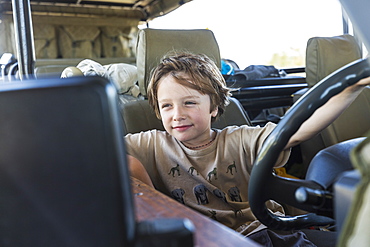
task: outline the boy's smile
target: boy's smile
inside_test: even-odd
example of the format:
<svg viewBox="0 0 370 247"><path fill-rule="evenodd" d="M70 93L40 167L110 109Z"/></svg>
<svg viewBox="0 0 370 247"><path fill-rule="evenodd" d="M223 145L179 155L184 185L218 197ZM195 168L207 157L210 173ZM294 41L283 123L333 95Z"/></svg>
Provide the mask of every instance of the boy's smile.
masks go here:
<svg viewBox="0 0 370 247"><path fill-rule="evenodd" d="M178 83L176 79L171 75L167 75L161 79L158 88L158 104L163 124L167 132L188 147L194 147L203 145L209 143L213 138L211 128L211 118L217 116L217 108L211 112L211 104L209 95L203 94L196 90L184 86Z"/></svg>
<svg viewBox="0 0 370 247"><path fill-rule="evenodd" d="M185 125L181 126L177 126L171 127L174 129L181 132L181 131L185 131L193 126L191 125Z"/></svg>

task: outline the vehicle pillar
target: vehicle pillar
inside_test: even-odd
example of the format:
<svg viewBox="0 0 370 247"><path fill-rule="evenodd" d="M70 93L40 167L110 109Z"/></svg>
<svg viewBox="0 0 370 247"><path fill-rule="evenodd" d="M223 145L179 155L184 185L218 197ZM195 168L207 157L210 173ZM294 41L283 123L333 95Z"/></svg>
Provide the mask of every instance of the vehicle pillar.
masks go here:
<svg viewBox="0 0 370 247"><path fill-rule="evenodd" d="M13 11L14 25L15 34L16 40L16 44L19 74L19 79L29 79L34 78L35 57L34 44L33 30L31 13L30 0L12 0Z"/></svg>

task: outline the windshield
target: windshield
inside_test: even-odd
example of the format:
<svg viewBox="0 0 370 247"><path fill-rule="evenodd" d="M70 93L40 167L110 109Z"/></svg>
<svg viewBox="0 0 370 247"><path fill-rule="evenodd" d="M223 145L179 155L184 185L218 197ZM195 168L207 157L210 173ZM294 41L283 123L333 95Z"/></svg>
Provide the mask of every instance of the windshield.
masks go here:
<svg viewBox="0 0 370 247"><path fill-rule="evenodd" d="M220 47L222 58L233 59L241 69L252 64L274 65L278 67L297 67L305 65L305 52L307 40L315 36L334 36L343 34L342 15L340 3L336 0L318 0L306 1L284 0L277 1L271 0L254 1L250 0L194 0L184 5L180 8L162 17L157 18L147 24L151 28L165 28L182 29L207 28L213 31Z"/></svg>

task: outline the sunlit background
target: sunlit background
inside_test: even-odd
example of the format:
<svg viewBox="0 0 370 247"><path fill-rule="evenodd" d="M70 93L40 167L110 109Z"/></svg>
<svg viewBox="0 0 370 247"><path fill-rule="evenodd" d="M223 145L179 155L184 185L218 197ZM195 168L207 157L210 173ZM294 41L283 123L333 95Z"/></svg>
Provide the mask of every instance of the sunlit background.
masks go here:
<svg viewBox="0 0 370 247"><path fill-rule="evenodd" d="M318 36L335 36L343 33L341 10L340 3L336 0L312 0L308 1L286 0L200 0L193 0L174 11L162 17L157 18L147 24L151 28L178 29L189 29L206 28L213 31L220 47L221 57L234 60L242 70L249 65L273 65L279 68L305 66L305 52L307 40L311 37Z"/></svg>

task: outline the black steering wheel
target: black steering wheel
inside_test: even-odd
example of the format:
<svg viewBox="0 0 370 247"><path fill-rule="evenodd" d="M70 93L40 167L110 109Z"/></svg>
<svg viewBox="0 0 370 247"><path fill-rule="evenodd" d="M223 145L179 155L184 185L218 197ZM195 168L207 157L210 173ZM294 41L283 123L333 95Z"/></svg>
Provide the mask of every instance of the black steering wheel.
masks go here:
<svg viewBox="0 0 370 247"><path fill-rule="evenodd" d="M325 208L328 203L325 203L325 196L330 200L331 195L322 190L323 188L313 181L303 180L289 179L276 176L273 172L273 168L276 161L291 137L298 129L302 123L312 115L314 111L324 104L333 96L339 93L349 86L354 84L361 79L370 76L370 62L366 58L352 63L335 72L318 83L311 89L292 106L266 140L256 160L252 170L249 185L249 201L251 209L254 214L260 222L272 229L287 230L305 228L311 226L320 226L334 223L334 220L328 217L320 215L320 208ZM278 216L270 212L264 203L270 199L306 210L313 213L291 217L287 216ZM303 204L296 199L296 192L303 188L312 192L318 197L308 200L313 203Z"/></svg>

